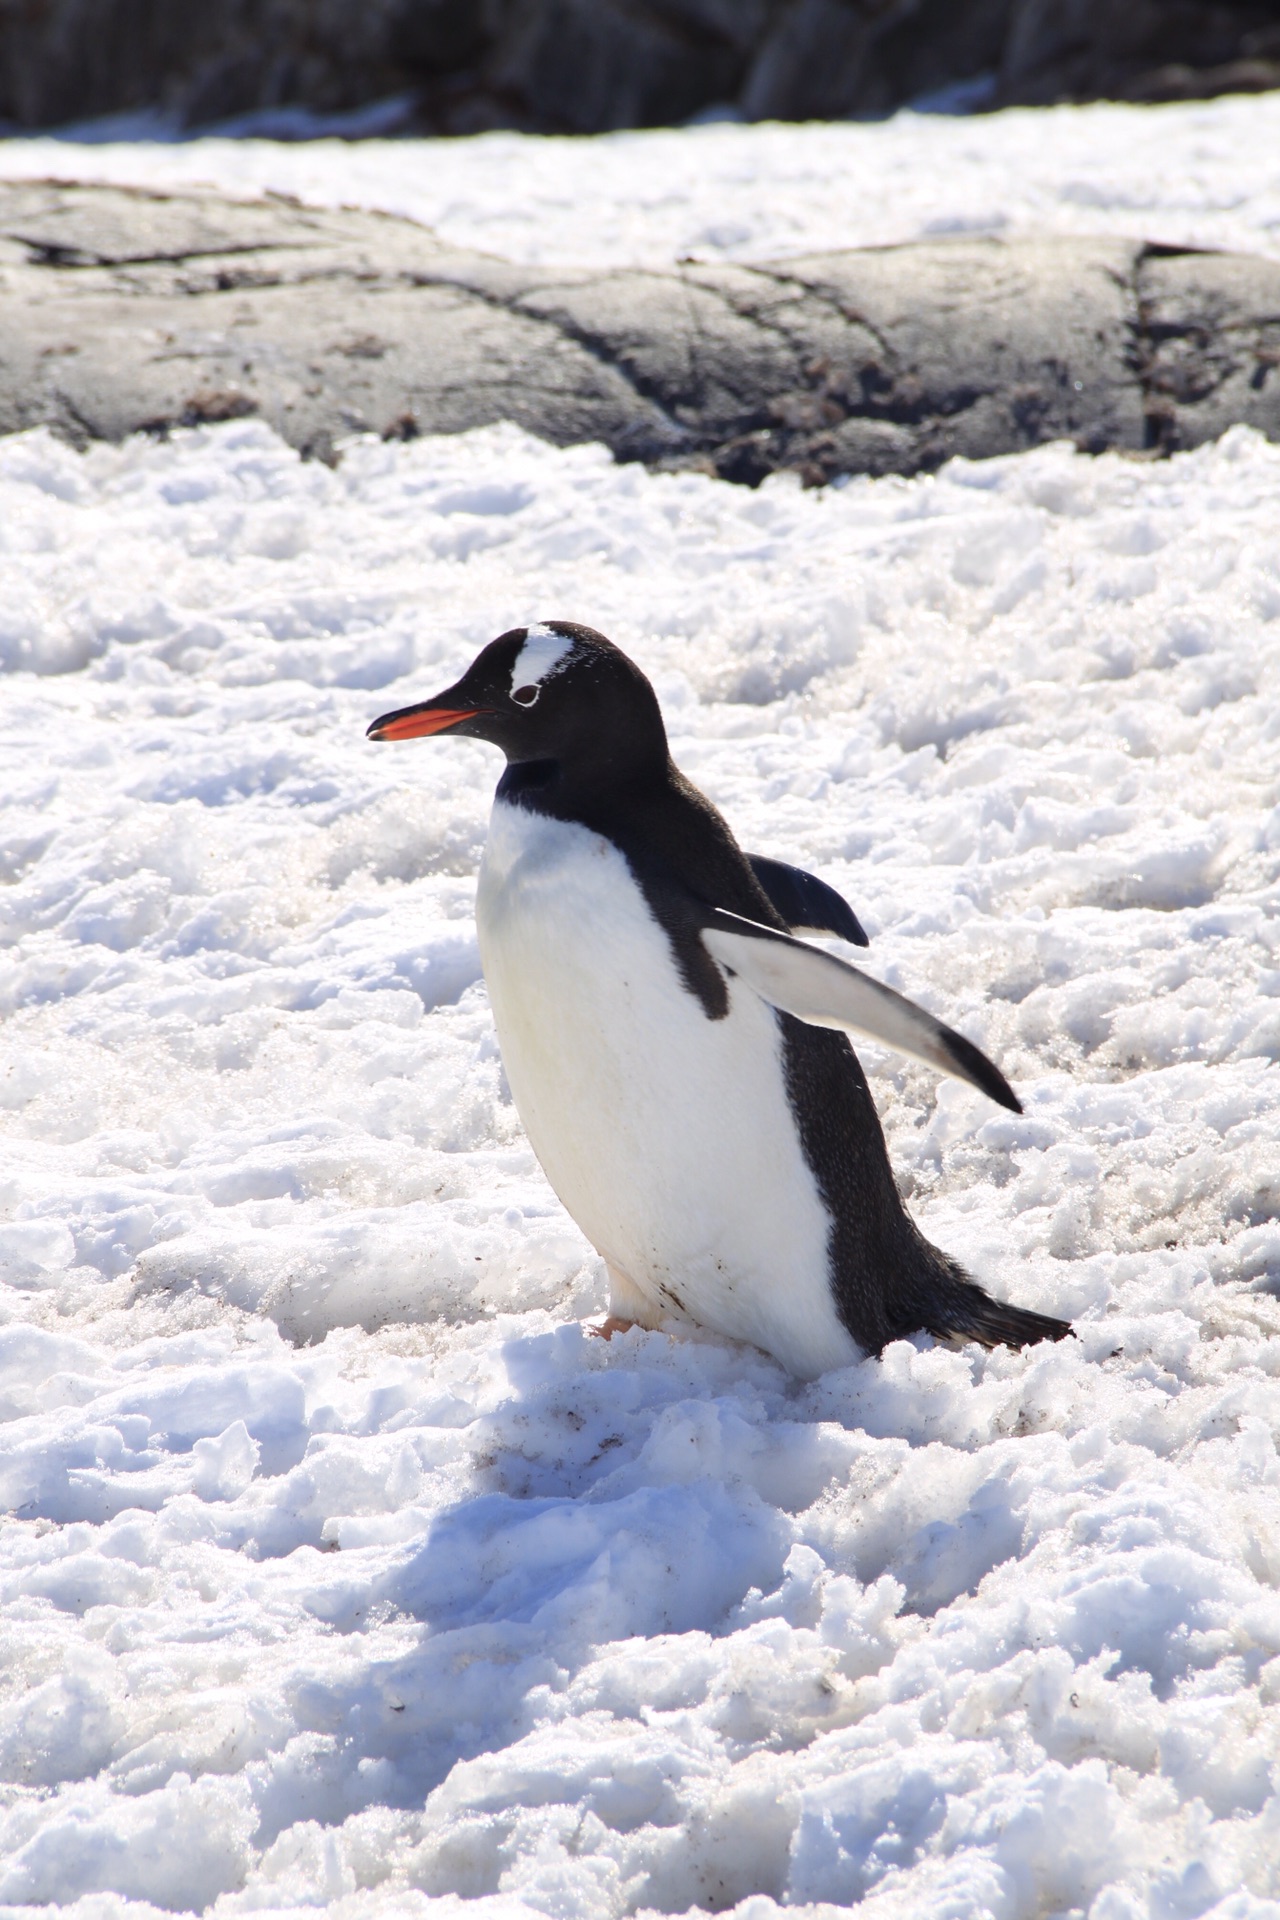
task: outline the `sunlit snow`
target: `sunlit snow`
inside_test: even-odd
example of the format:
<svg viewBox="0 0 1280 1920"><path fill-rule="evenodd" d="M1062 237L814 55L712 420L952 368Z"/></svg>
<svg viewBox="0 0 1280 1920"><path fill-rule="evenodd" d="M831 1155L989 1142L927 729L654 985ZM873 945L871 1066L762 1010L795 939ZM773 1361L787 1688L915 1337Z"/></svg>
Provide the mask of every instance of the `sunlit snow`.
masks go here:
<svg viewBox="0 0 1280 1920"><path fill-rule="evenodd" d="M104 122L89 145L46 138L0 141L0 178L70 178L169 188L214 185L237 194L284 191L317 205L360 205L420 220L452 242L532 264L667 264L682 257L756 260L819 249L882 244L968 233L1113 233L1175 245L1223 247L1280 257L1280 93L1151 107L1105 103L957 118L903 112L883 124L734 125L619 133L584 141L497 133L466 141L318 140L286 145L260 140L102 141Z"/></svg>
<svg viewBox="0 0 1280 1920"><path fill-rule="evenodd" d="M0 1910L77 1902L83 1920L163 1909L507 1917L860 1908L869 1920L1275 1916L1280 1910L1280 934L1280 451L1247 432L1164 464L1050 448L921 480L744 489L543 447L509 428L407 445L355 444L333 472L243 422L77 456L41 432L0 442L4 1214L0 1226L0 1595ZM555 616L590 622L631 650L658 685L677 756L753 850L804 862L846 893L873 938L865 963L985 1046L1022 1093L1024 1118L867 1048L894 1164L921 1224L999 1293L1078 1321L1078 1341L990 1357L914 1343L805 1387L754 1352L707 1338L588 1338L605 1276L539 1175L505 1091L478 967L471 902L497 755L476 742L366 743L369 718L444 687L504 627Z"/></svg>

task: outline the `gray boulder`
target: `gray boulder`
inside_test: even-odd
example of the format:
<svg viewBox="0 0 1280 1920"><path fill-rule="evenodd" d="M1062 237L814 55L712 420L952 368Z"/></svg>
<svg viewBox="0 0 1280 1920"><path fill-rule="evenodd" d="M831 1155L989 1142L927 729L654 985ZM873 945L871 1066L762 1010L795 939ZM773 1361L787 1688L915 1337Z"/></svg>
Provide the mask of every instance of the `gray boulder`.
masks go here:
<svg viewBox="0 0 1280 1920"><path fill-rule="evenodd" d="M1118 239L969 239L818 255L760 266L690 265L668 270L535 270L447 246L413 222L353 211L318 212L276 199L240 204L209 194L158 195L105 187L0 184L0 433L44 423L77 443L258 414L305 454L335 459L344 436L453 432L508 419L556 444L600 440L620 458L705 469L750 484L785 468L816 484L846 473L917 473L960 453L977 459L1064 437L1085 449L1157 454L1200 443L1241 420L1280 440L1280 265L1251 258L1164 250Z"/></svg>

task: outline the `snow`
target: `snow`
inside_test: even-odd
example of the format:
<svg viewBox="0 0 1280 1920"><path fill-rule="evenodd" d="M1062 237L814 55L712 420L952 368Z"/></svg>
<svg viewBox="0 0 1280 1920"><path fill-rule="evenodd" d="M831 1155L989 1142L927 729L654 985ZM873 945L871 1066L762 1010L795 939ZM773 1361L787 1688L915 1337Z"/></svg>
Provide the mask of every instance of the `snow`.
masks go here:
<svg viewBox="0 0 1280 1920"><path fill-rule="evenodd" d="M77 455L40 431L0 442L1 870L0 1291L0 1910L60 1906L83 1920L191 1911L508 1920L736 1908L742 1920L861 1907L868 1920L1089 1915L1089 1920L1257 1920L1280 1913L1280 937L1280 450L1245 431L1164 464L1047 448L926 478L748 490L542 446L508 427L414 444L355 443L332 472L244 421ZM1079 1339L1018 1354L935 1349L925 1338L803 1386L758 1353L706 1337L588 1337L606 1280L536 1169L505 1091L479 970L471 906L497 756L476 741L366 742L369 718L442 689L505 627L557 616L590 622L630 650L656 681L680 764L723 806L747 847L808 865L847 894L873 939L863 963L986 1047L1027 1104L1021 1119L890 1055L864 1050L896 1169L926 1231L1004 1295L1077 1320ZM1264 101L1162 111L1139 126L1234 129L1261 179ZM1008 121L925 122L900 207L955 186L929 172L942 139L1004 140ZM655 154L726 155L783 133L724 128L646 138ZM200 147L84 151L76 168L224 164ZM824 141L905 140L901 123L787 135L814 179ZM497 207L499 140L448 156ZM1237 210L1261 232L1260 187L1236 173Z"/></svg>
<svg viewBox="0 0 1280 1920"><path fill-rule="evenodd" d="M359 205L420 220L452 242L530 264L667 265L680 258L759 260L815 250L986 232L1113 233L1175 245L1222 247L1280 257L1280 92L1154 107L1105 103L964 117L903 112L880 124L740 125L722 122L685 129L619 133L587 142L496 133L469 140L322 139L286 144L264 139L102 139L119 128L103 122L87 142L49 137L0 141L0 178L73 178L179 189L207 183L241 195L286 191L316 205Z"/></svg>

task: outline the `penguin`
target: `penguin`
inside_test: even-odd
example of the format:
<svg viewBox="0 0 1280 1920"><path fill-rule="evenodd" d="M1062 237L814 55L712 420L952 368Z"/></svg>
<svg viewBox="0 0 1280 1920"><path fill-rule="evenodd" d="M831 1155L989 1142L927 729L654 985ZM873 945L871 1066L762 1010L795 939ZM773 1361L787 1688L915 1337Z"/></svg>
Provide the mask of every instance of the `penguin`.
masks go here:
<svg viewBox="0 0 1280 1920"><path fill-rule="evenodd" d="M924 1332L946 1342L1017 1346L1065 1337L1069 1323L995 1300L919 1232L902 1203L871 1094L848 1034L861 1033L974 1086L1012 1112L1022 1107L999 1069L969 1041L850 963L796 936L814 931L865 947L866 934L842 896L803 870L742 851L724 817L674 765L653 686L622 650L592 628L558 620L509 630L486 646L458 682L433 698L380 716L367 731L378 742L447 734L483 739L505 753L478 879L476 915L481 958L508 1083L524 1128L553 1189L608 1268L611 1313L602 1330L688 1321L762 1349L803 1379L880 1354L889 1341Z"/></svg>

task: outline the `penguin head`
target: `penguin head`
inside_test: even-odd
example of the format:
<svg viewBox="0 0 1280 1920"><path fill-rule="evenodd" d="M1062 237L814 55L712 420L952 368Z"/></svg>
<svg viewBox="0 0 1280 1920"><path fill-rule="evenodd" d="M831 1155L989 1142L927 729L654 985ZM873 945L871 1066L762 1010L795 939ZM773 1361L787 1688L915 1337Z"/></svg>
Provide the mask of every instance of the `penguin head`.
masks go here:
<svg viewBox="0 0 1280 1920"><path fill-rule="evenodd" d="M667 744L657 699L647 678L619 648L594 630L562 620L510 630L487 645L455 684L433 698L379 717L367 730L371 740L400 740L445 733L480 738L500 748L510 764L551 763L571 778L610 777L666 762Z"/></svg>

